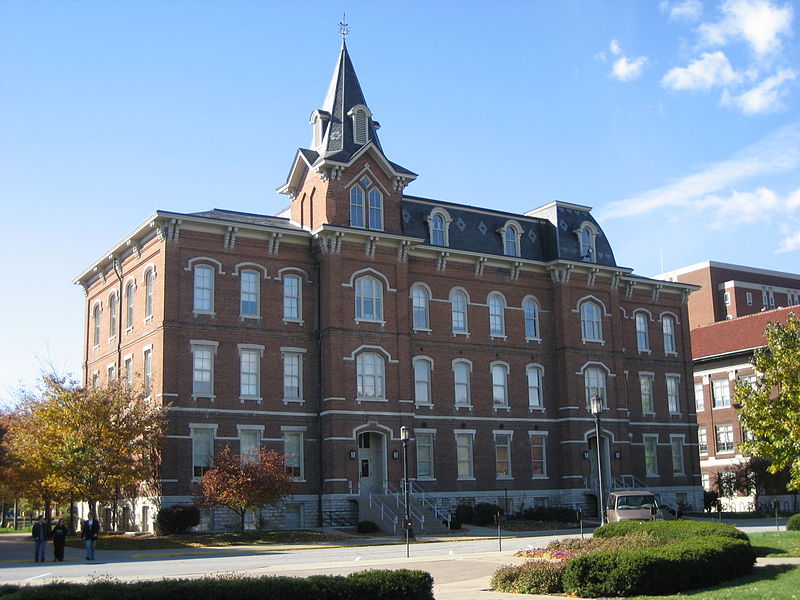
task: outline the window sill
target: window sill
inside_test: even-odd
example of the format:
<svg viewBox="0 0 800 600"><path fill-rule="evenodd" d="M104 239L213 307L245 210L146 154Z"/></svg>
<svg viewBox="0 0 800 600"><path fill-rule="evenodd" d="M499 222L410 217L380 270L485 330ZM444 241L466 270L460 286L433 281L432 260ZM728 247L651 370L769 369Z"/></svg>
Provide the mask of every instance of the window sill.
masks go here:
<svg viewBox="0 0 800 600"><path fill-rule="evenodd" d="M302 398L283 398L282 401L284 405L291 404L305 405L305 400Z"/></svg>
<svg viewBox="0 0 800 600"><path fill-rule="evenodd" d="M665 351L665 356L677 357L678 355L679 354L675 351Z"/></svg>
<svg viewBox="0 0 800 600"><path fill-rule="evenodd" d="M539 337L526 337L525 339L526 343L541 343L542 339Z"/></svg>
<svg viewBox="0 0 800 600"><path fill-rule="evenodd" d="M503 341L507 340L507 336L503 334L494 333L490 333L490 339L493 340L503 340Z"/></svg>
<svg viewBox="0 0 800 600"><path fill-rule="evenodd" d="M92 350L95 351L99 350L100 346L101 345L97 344L93 346Z"/></svg>
<svg viewBox="0 0 800 600"><path fill-rule="evenodd" d="M247 401L254 401L259 404L261 404L262 400L262 398L258 396L240 396L239 399L240 403L244 404Z"/></svg>
<svg viewBox="0 0 800 600"><path fill-rule="evenodd" d="M530 478L533 480L544 480L549 479L549 476L545 475L534 475Z"/></svg>
<svg viewBox="0 0 800 600"><path fill-rule="evenodd" d="M732 405L726 405L722 406L715 406L711 409L714 410L719 410L728 409L732 408Z"/></svg>
<svg viewBox="0 0 800 600"><path fill-rule="evenodd" d="M304 320L300 319L288 318L283 318L283 324L286 325L290 323L294 323L300 326L304 325Z"/></svg>
<svg viewBox="0 0 800 600"><path fill-rule="evenodd" d="M660 478L660 475L658 474L646 474L646 478Z"/></svg>
<svg viewBox="0 0 800 600"><path fill-rule="evenodd" d="M304 477L290 477L290 479L292 482L301 483L306 483L306 481Z"/></svg>
<svg viewBox="0 0 800 600"><path fill-rule="evenodd" d="M216 396L212 394L195 394L193 393L191 397L193 401L197 401L199 399L207 399L211 402L215 402Z"/></svg>
<svg viewBox="0 0 800 600"><path fill-rule="evenodd" d="M426 333L430 335L432 333L432 329L428 327L413 327L412 330L414 332Z"/></svg>
<svg viewBox="0 0 800 600"><path fill-rule="evenodd" d="M455 337L462 336L468 338L470 337L470 332L466 331L452 331L452 336Z"/></svg>
<svg viewBox="0 0 800 600"><path fill-rule="evenodd" d="M457 477L457 481L474 481L477 479L473 476L469 476L471 477Z"/></svg>
<svg viewBox="0 0 800 600"><path fill-rule="evenodd" d="M259 315L241 314L239 315L240 321L251 320L259 321L263 318Z"/></svg>
<svg viewBox="0 0 800 600"><path fill-rule="evenodd" d="M598 343L602 345L605 345L605 341L601 339L588 339L582 338L581 342L585 344L588 343Z"/></svg>
<svg viewBox="0 0 800 600"><path fill-rule="evenodd" d="M644 354L651 355L652 353L651 349L637 348L638 353L640 354Z"/></svg>
<svg viewBox="0 0 800 600"><path fill-rule="evenodd" d="M496 478L496 480L500 481L501 480L505 481L512 480L515 478L511 475L497 475Z"/></svg>
<svg viewBox="0 0 800 600"><path fill-rule="evenodd" d="M493 411L500 411L504 410L506 411L510 411L511 407L509 405L505 404L497 404L493 405Z"/></svg>
<svg viewBox="0 0 800 600"><path fill-rule="evenodd" d="M473 405L469 404L458 404L454 405L455 409L466 409L470 411L473 409Z"/></svg>
<svg viewBox="0 0 800 600"><path fill-rule="evenodd" d="M134 330L134 327L132 326L130 326L125 329L125 333L128 334Z"/></svg>
<svg viewBox="0 0 800 600"><path fill-rule="evenodd" d="M115 341L116 337L117 336L112 336L108 338L108 342L111 343Z"/></svg>
<svg viewBox="0 0 800 600"><path fill-rule="evenodd" d="M415 404L415 408L426 408L430 410L434 409L434 405L431 403L422 403L418 404Z"/></svg>
<svg viewBox="0 0 800 600"><path fill-rule="evenodd" d="M215 317L215 312L213 311L197 310L193 310L193 316L195 317L200 316L204 316ZM152 317L149 317L150 320L152 320ZM148 319L144 320L147 322Z"/></svg>
<svg viewBox="0 0 800 600"><path fill-rule="evenodd" d="M145 317L144 322L146 324L152 321L153 320L153 316L152 314Z"/></svg>
<svg viewBox="0 0 800 600"><path fill-rule="evenodd" d="M544 413L546 409L542 406L529 406L529 412L539 412Z"/></svg>
<svg viewBox="0 0 800 600"><path fill-rule="evenodd" d="M356 402L360 404L360 403L365 402L373 402L388 403L388 399L386 398L364 397L356 397Z"/></svg>
<svg viewBox="0 0 800 600"><path fill-rule="evenodd" d="M678 417L682 416L682 413L677 411L671 411L670 410L669 415L674 417Z"/></svg>
<svg viewBox="0 0 800 600"><path fill-rule="evenodd" d="M373 319L361 318L357 318L353 320L355 324L367 323L371 323L378 324L382 327L385 327L387 321L383 320Z"/></svg>

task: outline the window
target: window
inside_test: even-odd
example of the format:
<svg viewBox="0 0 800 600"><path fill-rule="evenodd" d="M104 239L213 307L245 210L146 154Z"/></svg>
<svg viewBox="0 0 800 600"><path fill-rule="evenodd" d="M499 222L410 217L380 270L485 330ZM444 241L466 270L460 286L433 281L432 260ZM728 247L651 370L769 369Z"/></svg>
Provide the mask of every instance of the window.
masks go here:
<svg viewBox="0 0 800 600"><path fill-rule="evenodd" d="M539 308L537 302L532 299L526 299L523 304L525 335L526 339L539 339Z"/></svg>
<svg viewBox="0 0 800 600"><path fill-rule="evenodd" d="M719 408L731 406L730 389L729 382L727 378L712 380L713 408Z"/></svg>
<svg viewBox="0 0 800 600"><path fill-rule="evenodd" d="M213 397L214 381L214 356L216 352L216 343L206 345L192 344L193 376L193 383L192 396L202 396Z"/></svg>
<svg viewBox="0 0 800 600"><path fill-rule="evenodd" d="M354 227L365 228L379 230L383 230L383 193L377 188L369 177L363 176L350 190L350 225ZM365 215L365 196L367 197L368 209Z"/></svg>
<svg viewBox="0 0 800 600"><path fill-rule="evenodd" d="M124 358L125 380L125 389L130 389L133 382L133 374L132 357L129 355Z"/></svg>
<svg viewBox="0 0 800 600"><path fill-rule="evenodd" d="M427 290L421 286L415 286L412 290L412 317L414 329L429 329L429 295Z"/></svg>
<svg viewBox="0 0 800 600"><path fill-rule="evenodd" d="M503 239L504 254L507 256L516 257L520 257L520 235L521 233L519 227L510 223L505 226L502 231Z"/></svg>
<svg viewBox="0 0 800 600"><path fill-rule="evenodd" d="M753 305L753 296L752 292L746 292L745 297L746 295L746 303L749 307Z"/></svg>
<svg viewBox="0 0 800 600"><path fill-rule="evenodd" d="M143 363L144 391L149 396L152 392L152 349L145 349L143 353Z"/></svg>
<svg viewBox="0 0 800 600"><path fill-rule="evenodd" d="M648 374L640 373L640 386L641 398L642 412L651 414L655 413L653 394L653 374Z"/></svg>
<svg viewBox="0 0 800 600"><path fill-rule="evenodd" d="M602 341L602 334L601 311L600 307L594 302L588 301L581 304L580 308L581 326L582 341Z"/></svg>
<svg viewBox="0 0 800 600"><path fill-rule="evenodd" d="M467 333L467 299L465 294L460 291L456 291L451 294L451 309L452 331L455 333Z"/></svg>
<svg viewBox="0 0 800 600"><path fill-rule="evenodd" d="M733 427L731 424L729 424L716 426L716 452L731 452L734 450L733 437Z"/></svg>
<svg viewBox="0 0 800 600"><path fill-rule="evenodd" d="M301 278L297 275L285 275L283 278L283 320L301 320Z"/></svg>
<svg viewBox="0 0 800 600"><path fill-rule="evenodd" d="M496 461L496 477L499 479L509 479L512 477L511 468L511 444L512 436L508 433L494 433Z"/></svg>
<svg viewBox="0 0 800 600"><path fill-rule="evenodd" d="M508 406L508 367L503 364L495 364L491 366L491 370L493 397L493 404L496 406Z"/></svg>
<svg viewBox="0 0 800 600"><path fill-rule="evenodd" d="M356 362L357 364L357 397L363 399L385 399L384 374L384 360L382 356L373 352L365 352L358 355Z"/></svg>
<svg viewBox="0 0 800 600"><path fill-rule="evenodd" d="M302 387L302 354L297 352L290 352L286 351L282 353L283 365L283 396L284 400L301 400L303 396Z"/></svg>
<svg viewBox="0 0 800 600"><path fill-rule="evenodd" d="M682 475L685 473L684 468L684 440L682 436L671 436L670 440L671 444L672 464L672 469L673 475Z"/></svg>
<svg viewBox="0 0 800 600"><path fill-rule="evenodd" d="M303 443L303 432L293 431L284 431L284 448L286 473L296 479L304 479Z"/></svg>
<svg viewBox="0 0 800 600"><path fill-rule="evenodd" d="M116 335L117 329L117 298L116 294L112 294L108 299L109 317L109 339L113 339Z"/></svg>
<svg viewBox="0 0 800 600"><path fill-rule="evenodd" d="M430 220L430 236L432 245L442 246L446 246L445 223L444 217L440 214L434 214Z"/></svg>
<svg viewBox="0 0 800 600"><path fill-rule="evenodd" d="M357 320L382 321L382 284L375 277L365 276L357 279L355 283L355 312Z"/></svg>
<svg viewBox="0 0 800 600"><path fill-rule="evenodd" d="M111 383L115 381L116 377L116 369L114 364L112 364L107 367L107 379L109 383Z"/></svg>
<svg viewBox="0 0 800 600"><path fill-rule="evenodd" d="M675 320L669 316L662 317L662 326L664 345L664 352L668 354L676 354L675 331Z"/></svg>
<svg viewBox="0 0 800 600"><path fill-rule="evenodd" d="M417 478L434 479L433 446L433 434L429 433L421 433L415 432L417 469Z"/></svg>
<svg viewBox="0 0 800 600"><path fill-rule="evenodd" d="M723 295L723 301L725 305L725 306L729 306L731 303L731 299L730 292L724 292Z"/></svg>
<svg viewBox="0 0 800 600"><path fill-rule="evenodd" d="M676 375L667 375L666 378L667 398L668 402L668 409L670 413L680 413L679 392L679 384L680 378Z"/></svg>
<svg viewBox="0 0 800 600"><path fill-rule="evenodd" d="M532 478L542 478L547 477L546 462L546 442L547 436L542 434L532 433L530 436L531 458L532 464Z"/></svg>
<svg viewBox="0 0 800 600"><path fill-rule="evenodd" d="M641 352L646 352L650 351L648 325L648 317L645 313L639 312L635 314L635 320L637 344L637 349Z"/></svg>
<svg viewBox="0 0 800 600"><path fill-rule="evenodd" d="M505 304L503 298L498 294L492 294L489 298L489 316L490 334L493 336L505 336L504 321L504 314Z"/></svg>
<svg viewBox="0 0 800 600"><path fill-rule="evenodd" d="M135 284L132 282L127 285L126 292L126 329L132 328L134 323L135 295Z"/></svg>
<svg viewBox="0 0 800 600"><path fill-rule="evenodd" d="M537 365L530 365L526 368L528 391L529 408L543 408L543 393L542 389L543 369Z"/></svg>
<svg viewBox="0 0 800 600"><path fill-rule="evenodd" d="M240 456L242 464L258 462L260 457L261 441L261 437L262 433L260 429L239 428Z"/></svg>
<svg viewBox="0 0 800 600"><path fill-rule="evenodd" d="M711 486L710 475L709 473L701 473L701 480L702 486L704 490L709 491L711 490Z"/></svg>
<svg viewBox="0 0 800 600"><path fill-rule="evenodd" d="M367 134L368 124L368 118L367 111L363 108L357 108L352 112L353 126L353 139L356 144L365 144L368 138Z"/></svg>
<svg viewBox="0 0 800 600"><path fill-rule="evenodd" d="M213 312L214 291L213 286L213 279L214 275L212 267L204 265L197 265L194 271L194 312Z"/></svg>
<svg viewBox="0 0 800 600"><path fill-rule="evenodd" d="M707 430L704 426L698 429L698 446L700 454L708 454L708 443Z"/></svg>
<svg viewBox="0 0 800 600"><path fill-rule="evenodd" d="M699 382L694 384L694 388L695 404L696 411L704 411L704 394L703 383Z"/></svg>
<svg viewBox="0 0 800 600"><path fill-rule="evenodd" d="M240 363L240 400L251 399L260 400L260 363L263 353L263 346L239 345Z"/></svg>
<svg viewBox="0 0 800 600"><path fill-rule="evenodd" d="M215 432L214 428L208 427L191 427L193 478L200 478L208 471L213 462L213 441L215 436Z"/></svg>
<svg viewBox="0 0 800 600"><path fill-rule="evenodd" d="M657 451L657 436L644 436L645 467L647 476L658 476Z"/></svg>
<svg viewBox="0 0 800 600"><path fill-rule="evenodd" d="M455 434L457 455L457 479L474 479L473 462L473 432L467 433L460 432Z"/></svg>
<svg viewBox="0 0 800 600"><path fill-rule="evenodd" d="M145 319L150 319L153 315L153 293L154 275L154 271L151 269L145 273Z"/></svg>
<svg viewBox="0 0 800 600"><path fill-rule="evenodd" d="M606 380L604 371L596 367L587 367L584 372L584 378L586 406L589 407L591 398L596 396L602 400L603 407L607 409L606 388Z"/></svg>
<svg viewBox="0 0 800 600"><path fill-rule="evenodd" d="M247 271L240 272L240 283L241 287L240 294L240 310L242 316L258 316L259 312L259 274L255 271Z"/></svg>
<svg viewBox="0 0 800 600"><path fill-rule="evenodd" d="M595 239L596 234L593 228L589 224L585 224L579 231L580 256L580 260L586 262L596 262Z"/></svg>
<svg viewBox="0 0 800 600"><path fill-rule="evenodd" d="M100 343L101 332L100 334L101 322L101 307L98 302L94 307L92 312L93 326L93 344L96 348Z"/></svg>
<svg viewBox="0 0 800 600"><path fill-rule="evenodd" d="M416 358L413 363L415 394L415 405L431 405L431 365L430 361L426 359Z"/></svg>
<svg viewBox="0 0 800 600"><path fill-rule="evenodd" d="M471 406L470 385L470 378L471 366L465 362L457 362L453 363L455 406Z"/></svg>

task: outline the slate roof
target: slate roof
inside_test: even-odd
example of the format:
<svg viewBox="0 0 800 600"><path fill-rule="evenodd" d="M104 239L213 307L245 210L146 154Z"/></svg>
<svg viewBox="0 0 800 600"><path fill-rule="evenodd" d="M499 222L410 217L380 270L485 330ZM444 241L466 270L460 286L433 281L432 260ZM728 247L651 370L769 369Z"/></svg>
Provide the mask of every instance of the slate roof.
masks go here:
<svg viewBox="0 0 800 600"><path fill-rule="evenodd" d="M787 322L788 314L793 312L800 315L800 307L795 306L786 308L780 308L715 323L690 330L693 360L696 360L755 349L765 345L764 329L769 322Z"/></svg>
<svg viewBox="0 0 800 600"><path fill-rule="evenodd" d="M283 228L298 231L304 231L303 229L291 223L288 218L241 212L215 208L211 210L187 214L190 216L207 218L241 224Z"/></svg>

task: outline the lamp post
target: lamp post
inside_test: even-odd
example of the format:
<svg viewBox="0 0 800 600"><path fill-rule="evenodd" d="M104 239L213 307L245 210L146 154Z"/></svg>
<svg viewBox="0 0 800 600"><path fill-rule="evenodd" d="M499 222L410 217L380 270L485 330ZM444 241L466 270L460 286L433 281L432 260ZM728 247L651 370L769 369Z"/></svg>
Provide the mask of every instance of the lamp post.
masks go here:
<svg viewBox="0 0 800 600"><path fill-rule="evenodd" d="M410 493L408 477L408 443L410 439L410 429L406 426L401 426L400 431L400 436L403 447L403 480L405 512L404 525L404 531L406 543L406 556L410 557L409 541L414 537L412 527L410 516Z"/></svg>
<svg viewBox="0 0 800 600"><path fill-rule="evenodd" d="M600 524L601 526L605 523L603 493L604 489L603 482L601 445L600 432L600 414L603 409L602 397L595 395L590 398L590 412L594 415L595 419L596 442L597 452L598 482L598 500Z"/></svg>

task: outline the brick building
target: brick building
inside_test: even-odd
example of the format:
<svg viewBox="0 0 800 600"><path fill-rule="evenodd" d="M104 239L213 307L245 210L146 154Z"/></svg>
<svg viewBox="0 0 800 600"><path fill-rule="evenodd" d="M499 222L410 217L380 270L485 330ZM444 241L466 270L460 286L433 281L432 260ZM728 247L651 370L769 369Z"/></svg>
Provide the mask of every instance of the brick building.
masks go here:
<svg viewBox="0 0 800 600"><path fill-rule="evenodd" d="M187 501L192 482L202 475L223 443L247 454L262 444L286 452L288 467L298 482L296 495L263 516L279 527L328 525L369 514L369 506L385 505L384 529L396 528L402 469L401 425L411 428L409 473L413 481L414 529L427 529L458 502L508 501L510 509L538 503L596 507L597 440L588 398L602 398L600 458L606 487L647 486L668 501L698 506L702 503L691 378L687 299L694 286L642 278L617 265L609 242L587 206L556 202L520 215L407 195L404 191L417 175L387 158L344 43L323 106L311 114L312 148L297 150L282 191L292 202L283 215L267 216L218 209L188 214L156 211L76 279L86 290L86 383L117 377L141 377L153 397L171 405L160 499L165 504ZM140 499L127 526L147 528L151 500Z"/></svg>

